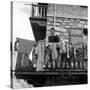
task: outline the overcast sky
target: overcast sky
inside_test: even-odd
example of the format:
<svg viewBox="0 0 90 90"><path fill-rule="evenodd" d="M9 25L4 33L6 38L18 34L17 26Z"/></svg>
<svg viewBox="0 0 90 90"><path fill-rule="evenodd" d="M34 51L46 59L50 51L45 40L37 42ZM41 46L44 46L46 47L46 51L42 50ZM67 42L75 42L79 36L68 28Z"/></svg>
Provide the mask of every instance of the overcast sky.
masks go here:
<svg viewBox="0 0 90 90"><path fill-rule="evenodd" d="M29 2L13 2L13 40L15 43L16 37L32 40L34 40L34 36L33 35L31 25L29 19L29 18L31 14L31 5L24 5Z"/></svg>

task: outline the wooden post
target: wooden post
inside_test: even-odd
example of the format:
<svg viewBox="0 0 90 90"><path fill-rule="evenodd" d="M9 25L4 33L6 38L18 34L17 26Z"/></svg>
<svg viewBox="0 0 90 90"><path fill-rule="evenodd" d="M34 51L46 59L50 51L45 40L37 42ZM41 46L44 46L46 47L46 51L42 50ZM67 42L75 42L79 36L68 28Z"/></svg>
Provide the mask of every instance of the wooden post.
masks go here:
<svg viewBox="0 0 90 90"><path fill-rule="evenodd" d="M84 66L84 43L83 39L84 41L83 36L83 32L84 24L82 24L82 40L83 52L83 56L82 65L82 69Z"/></svg>

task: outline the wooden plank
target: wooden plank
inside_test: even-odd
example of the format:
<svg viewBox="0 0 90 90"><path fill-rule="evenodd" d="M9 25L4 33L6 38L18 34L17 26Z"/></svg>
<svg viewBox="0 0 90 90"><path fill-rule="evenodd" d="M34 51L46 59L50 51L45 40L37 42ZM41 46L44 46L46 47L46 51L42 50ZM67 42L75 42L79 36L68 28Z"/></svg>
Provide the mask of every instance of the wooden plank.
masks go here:
<svg viewBox="0 0 90 90"><path fill-rule="evenodd" d="M63 18L64 19L68 18L69 19L79 19L84 21L88 21L88 19L76 18L64 17L56 17L56 19ZM48 15L47 17L49 18L53 18L53 16Z"/></svg>
<svg viewBox="0 0 90 90"><path fill-rule="evenodd" d="M55 72L47 72L49 71L45 72L44 71L42 72L14 72L17 74L21 74L25 75L23 74L36 75L61 75L62 73L61 71ZM87 74L87 70L78 70L74 71L76 70L72 70L70 71L73 76L75 74L76 75ZM64 74L70 74L68 73L69 71L69 70L64 71L66 70L63 71Z"/></svg>

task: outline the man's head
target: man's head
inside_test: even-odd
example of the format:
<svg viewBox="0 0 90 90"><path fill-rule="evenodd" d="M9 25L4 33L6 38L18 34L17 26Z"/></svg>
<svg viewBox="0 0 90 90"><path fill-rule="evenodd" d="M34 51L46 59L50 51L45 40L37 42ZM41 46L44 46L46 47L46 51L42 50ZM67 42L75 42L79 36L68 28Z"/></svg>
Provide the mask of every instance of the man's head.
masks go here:
<svg viewBox="0 0 90 90"><path fill-rule="evenodd" d="M55 31L56 30L52 27L50 30L52 36L53 34L54 36Z"/></svg>

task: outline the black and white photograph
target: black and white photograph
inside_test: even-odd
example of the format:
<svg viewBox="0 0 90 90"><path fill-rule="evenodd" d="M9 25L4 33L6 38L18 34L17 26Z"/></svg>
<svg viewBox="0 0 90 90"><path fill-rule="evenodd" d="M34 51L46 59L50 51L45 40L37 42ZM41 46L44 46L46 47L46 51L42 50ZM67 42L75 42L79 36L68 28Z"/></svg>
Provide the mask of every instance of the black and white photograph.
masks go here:
<svg viewBox="0 0 90 90"><path fill-rule="evenodd" d="M47 3L38 2L20 1L12 1L10 2L11 8L11 37L10 45L11 51L11 64L10 68L11 82L11 88L16 88L14 89L23 88L46 87L56 86L77 85L88 84L88 6L86 5L78 5L66 4Z"/></svg>

